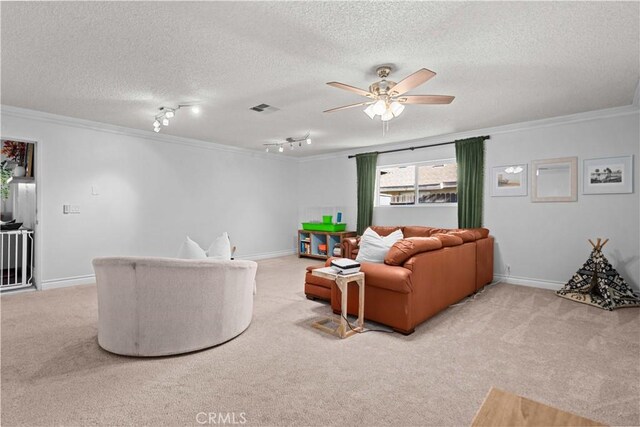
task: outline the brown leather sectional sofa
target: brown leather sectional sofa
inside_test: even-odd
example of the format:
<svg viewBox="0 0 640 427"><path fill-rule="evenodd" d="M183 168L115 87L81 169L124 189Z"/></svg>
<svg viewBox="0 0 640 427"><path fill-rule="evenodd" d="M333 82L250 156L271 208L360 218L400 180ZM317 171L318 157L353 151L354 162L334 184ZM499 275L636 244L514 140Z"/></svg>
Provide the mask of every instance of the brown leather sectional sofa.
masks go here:
<svg viewBox="0 0 640 427"><path fill-rule="evenodd" d="M467 229L442 229L418 226L392 227L370 227L379 234L385 236L398 229L402 229L405 239L395 244L386 257L385 264L362 263L361 269L365 274L365 318L386 325L403 334L411 334L418 325L439 312L479 290L493 280L493 249L494 241L487 228ZM306 268L305 292L308 298L330 300L334 313L340 313L340 292L335 283L312 275L311 271L319 265ZM358 251L358 238L347 238L343 244L341 253L354 260ZM349 284L348 309L349 314L358 314L357 285Z"/></svg>

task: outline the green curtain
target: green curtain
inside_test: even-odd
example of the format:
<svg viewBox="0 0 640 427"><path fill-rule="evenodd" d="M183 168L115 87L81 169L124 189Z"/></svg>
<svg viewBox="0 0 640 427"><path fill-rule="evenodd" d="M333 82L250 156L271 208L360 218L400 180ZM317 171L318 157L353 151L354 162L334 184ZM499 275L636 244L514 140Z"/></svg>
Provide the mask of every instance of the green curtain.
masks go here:
<svg viewBox="0 0 640 427"><path fill-rule="evenodd" d="M484 177L484 140L488 137L478 137L455 141L457 167L458 203L458 228L474 228L482 226L483 197Z"/></svg>
<svg viewBox="0 0 640 427"><path fill-rule="evenodd" d="M356 155L357 177L357 234L361 235L372 222L374 199L377 158L378 152L370 152Z"/></svg>

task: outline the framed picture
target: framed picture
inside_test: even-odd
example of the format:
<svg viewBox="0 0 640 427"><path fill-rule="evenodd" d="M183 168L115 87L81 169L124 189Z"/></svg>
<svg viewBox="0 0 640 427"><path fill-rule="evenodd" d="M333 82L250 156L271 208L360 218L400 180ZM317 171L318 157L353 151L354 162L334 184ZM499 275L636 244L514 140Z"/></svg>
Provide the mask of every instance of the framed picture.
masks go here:
<svg viewBox="0 0 640 427"><path fill-rule="evenodd" d="M568 157L566 158L561 158L538 160L532 161L532 187L531 202L573 202L577 201L578 173L578 157Z"/></svg>
<svg viewBox="0 0 640 427"><path fill-rule="evenodd" d="M528 186L528 169L527 164L514 164L510 165L492 167L492 171L491 180L492 178L491 193L492 196L527 196Z"/></svg>
<svg viewBox="0 0 640 427"><path fill-rule="evenodd" d="M585 159L583 166L583 194L602 194L633 193L633 156L623 156L621 157L616 157Z"/></svg>

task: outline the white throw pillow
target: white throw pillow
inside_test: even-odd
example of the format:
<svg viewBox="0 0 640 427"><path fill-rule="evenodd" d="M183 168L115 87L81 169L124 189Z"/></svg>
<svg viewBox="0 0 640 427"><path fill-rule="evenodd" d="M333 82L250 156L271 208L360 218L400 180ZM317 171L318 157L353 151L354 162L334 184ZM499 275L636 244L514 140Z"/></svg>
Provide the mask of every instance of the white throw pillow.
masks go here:
<svg viewBox="0 0 640 427"><path fill-rule="evenodd" d="M206 253L197 243L192 240L187 236L185 241L182 244L178 252L177 257L183 259L206 259L207 257Z"/></svg>
<svg viewBox="0 0 640 427"><path fill-rule="evenodd" d="M216 237L207 252L207 256L210 258L225 260L231 260L231 246L229 237L227 232L223 232L220 236Z"/></svg>
<svg viewBox="0 0 640 427"><path fill-rule="evenodd" d="M389 236L382 237L370 228L367 228L360 239L359 250L355 261L361 262L384 263L384 260L389 250L396 241L403 239L402 231L399 229L388 235Z"/></svg>

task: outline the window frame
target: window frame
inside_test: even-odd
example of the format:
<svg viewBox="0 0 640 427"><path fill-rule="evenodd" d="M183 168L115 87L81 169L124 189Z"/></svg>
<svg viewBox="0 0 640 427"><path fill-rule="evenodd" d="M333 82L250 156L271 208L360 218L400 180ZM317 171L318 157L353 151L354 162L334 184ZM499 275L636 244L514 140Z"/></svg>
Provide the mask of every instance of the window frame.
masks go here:
<svg viewBox="0 0 640 427"><path fill-rule="evenodd" d="M458 203L456 202L434 203L419 203L419 167L423 166L447 164L457 164L456 158L444 158L446 159L441 159L416 162L412 162L393 164L376 166L376 176L374 200L374 208L394 208L437 207L456 207ZM415 166L414 175L414 204L390 205L380 205L380 174L381 170L397 167L407 167L410 166ZM456 181L456 194L457 192L457 179Z"/></svg>

